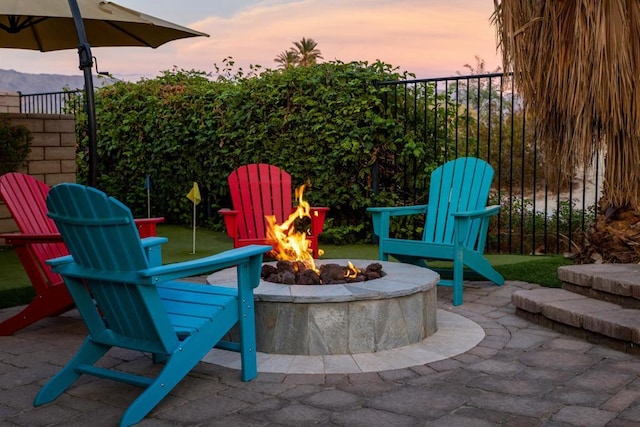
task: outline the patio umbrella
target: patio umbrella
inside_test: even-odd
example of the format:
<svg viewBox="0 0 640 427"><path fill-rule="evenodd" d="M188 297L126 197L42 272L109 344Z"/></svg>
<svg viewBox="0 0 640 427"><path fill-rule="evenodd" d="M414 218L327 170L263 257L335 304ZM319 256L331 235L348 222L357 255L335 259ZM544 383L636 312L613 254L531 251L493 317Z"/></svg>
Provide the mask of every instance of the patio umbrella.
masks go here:
<svg viewBox="0 0 640 427"><path fill-rule="evenodd" d="M95 186L97 181L96 170L97 157L96 146L96 123L92 73L93 61L91 47L139 46L155 48L170 41L183 38L209 35L129 9L108 1L90 0L1 0L0 5L0 31L0 48L32 49L43 52L77 48L79 56L79 67L84 73L87 107L89 146L89 184Z"/></svg>

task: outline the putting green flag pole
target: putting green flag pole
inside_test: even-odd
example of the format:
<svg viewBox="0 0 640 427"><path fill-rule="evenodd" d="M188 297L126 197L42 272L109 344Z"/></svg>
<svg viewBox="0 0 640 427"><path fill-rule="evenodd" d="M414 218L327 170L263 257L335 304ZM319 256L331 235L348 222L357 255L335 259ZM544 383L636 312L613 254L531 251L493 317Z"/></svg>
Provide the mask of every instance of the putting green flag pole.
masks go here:
<svg viewBox="0 0 640 427"><path fill-rule="evenodd" d="M148 210L147 208L148 214L148 218L151 218L150 211L151 211L150 200L150 195L151 183L149 174L147 174L145 178L145 187L147 194L147 200Z"/></svg>
<svg viewBox="0 0 640 427"><path fill-rule="evenodd" d="M199 189L197 182L193 182L193 185L186 197L193 202L193 247L192 254L196 254L196 207L201 201L201 197Z"/></svg>

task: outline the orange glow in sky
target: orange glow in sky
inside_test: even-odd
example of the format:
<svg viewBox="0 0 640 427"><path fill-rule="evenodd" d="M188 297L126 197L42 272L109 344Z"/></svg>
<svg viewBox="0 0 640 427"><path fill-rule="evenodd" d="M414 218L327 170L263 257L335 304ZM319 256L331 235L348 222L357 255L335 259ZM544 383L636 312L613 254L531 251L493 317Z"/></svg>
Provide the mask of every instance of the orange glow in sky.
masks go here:
<svg viewBox="0 0 640 427"><path fill-rule="evenodd" d="M248 71L249 64L259 64L265 68L276 68L275 57L303 37L315 39L325 61L338 60L345 62L362 60L371 62L379 60L413 73L419 78L450 76L457 73L468 74L463 64L474 64L476 55L486 60L488 70L492 71L501 64L496 50L495 33L490 21L494 1L428 0L299 0L228 1L198 0L167 1L115 0L118 4L207 33L210 38L192 38L171 42L156 49L134 48L93 48L101 71L108 71L117 77L135 79L140 76L153 77L173 67L213 72L213 63L221 64L224 58L232 56L238 66ZM76 50L45 53L0 48L0 68L32 73L80 74ZM216 8L230 7L226 14ZM185 15L190 6L192 14ZM176 8L175 14L170 12L172 7Z"/></svg>

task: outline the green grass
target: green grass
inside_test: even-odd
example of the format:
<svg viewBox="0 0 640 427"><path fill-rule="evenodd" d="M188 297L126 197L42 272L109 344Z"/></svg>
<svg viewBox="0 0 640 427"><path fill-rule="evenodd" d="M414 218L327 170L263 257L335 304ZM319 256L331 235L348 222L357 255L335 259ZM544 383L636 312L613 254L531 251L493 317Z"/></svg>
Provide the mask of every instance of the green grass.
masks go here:
<svg viewBox="0 0 640 427"><path fill-rule="evenodd" d="M196 250L193 254L193 233L191 228L178 226L159 225L157 235L169 238L169 242L162 246L164 264L196 259L215 254L232 248L232 242L224 233L201 229L196 229ZM518 280L551 287L559 287L561 283L557 277L557 268L563 265L568 265L572 262L560 256L487 255L493 266L508 280ZM14 250L0 248L0 308L26 304L33 298L35 294ZM319 246L326 252L321 259L377 259L377 245L349 245L341 246L322 244ZM446 267L448 263L434 263L434 267Z"/></svg>
<svg viewBox="0 0 640 427"><path fill-rule="evenodd" d="M562 256L529 256L507 255L489 255L488 257L494 267L498 271L504 276L506 280L515 280L533 283L548 287L560 287L561 283L557 275L557 269L562 266L567 265L572 265L573 261Z"/></svg>

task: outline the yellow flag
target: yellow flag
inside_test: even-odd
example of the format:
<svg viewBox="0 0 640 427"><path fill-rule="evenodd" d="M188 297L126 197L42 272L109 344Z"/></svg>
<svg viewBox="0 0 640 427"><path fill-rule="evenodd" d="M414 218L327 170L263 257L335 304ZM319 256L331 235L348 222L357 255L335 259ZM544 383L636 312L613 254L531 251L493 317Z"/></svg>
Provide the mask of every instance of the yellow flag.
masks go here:
<svg viewBox="0 0 640 427"><path fill-rule="evenodd" d="M189 192L186 197L190 200L196 205L200 203L201 201L201 197L198 185L196 182L193 182L193 186L191 190Z"/></svg>

